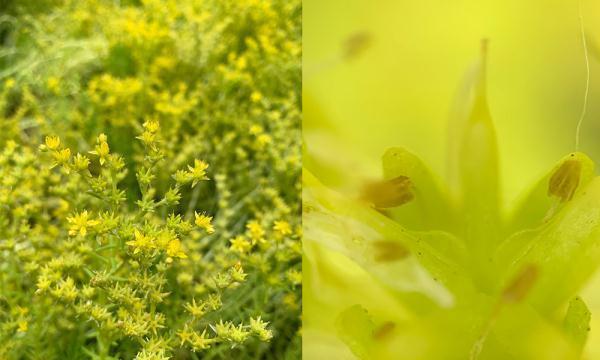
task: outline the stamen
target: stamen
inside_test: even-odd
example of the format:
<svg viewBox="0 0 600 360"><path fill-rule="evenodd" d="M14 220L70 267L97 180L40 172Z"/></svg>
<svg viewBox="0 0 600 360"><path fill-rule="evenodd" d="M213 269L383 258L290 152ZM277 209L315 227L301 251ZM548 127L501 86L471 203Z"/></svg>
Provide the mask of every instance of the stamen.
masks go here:
<svg viewBox="0 0 600 360"><path fill-rule="evenodd" d="M522 301L527 295L535 283L538 277L538 270L536 266L532 264L529 264L519 273L505 289L502 294L502 302L507 303L517 303Z"/></svg>
<svg viewBox="0 0 600 360"><path fill-rule="evenodd" d="M549 182L548 193L549 196L555 196L559 198L561 202L565 202L571 200L580 182L582 166L580 160L571 159L564 161L551 177Z"/></svg>
<svg viewBox="0 0 600 360"><path fill-rule="evenodd" d="M362 199L370 203L373 207L380 209L398 207L412 200L414 197L412 190L412 182L407 176L399 176L389 180L374 182L364 185L361 197Z"/></svg>
<svg viewBox="0 0 600 360"><path fill-rule="evenodd" d="M389 321L384 323L376 329L374 330L373 334L373 338L376 340L382 340L388 336L394 329L396 326L396 324L392 322Z"/></svg>
<svg viewBox="0 0 600 360"><path fill-rule="evenodd" d="M392 241L382 240L384 241L378 241L373 243L374 251L375 252L374 259L377 262L391 262L400 260L405 258L409 255L409 251L405 247L400 244L396 242Z"/></svg>
<svg viewBox="0 0 600 360"><path fill-rule="evenodd" d="M369 47L372 41L372 37L369 33L362 31L364 32L358 32L353 34L346 39L343 45L343 57L348 60L358 57L362 53Z"/></svg>

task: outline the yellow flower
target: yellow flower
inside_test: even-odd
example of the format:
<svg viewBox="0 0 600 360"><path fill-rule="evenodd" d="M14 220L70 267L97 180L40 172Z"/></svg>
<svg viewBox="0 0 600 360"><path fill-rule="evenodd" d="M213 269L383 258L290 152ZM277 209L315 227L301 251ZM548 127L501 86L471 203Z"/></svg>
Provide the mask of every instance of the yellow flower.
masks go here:
<svg viewBox="0 0 600 360"><path fill-rule="evenodd" d="M88 169L89 164L90 162L88 158L84 155L77 153L75 156L74 160L74 164L75 168L79 170L83 170Z"/></svg>
<svg viewBox="0 0 600 360"><path fill-rule="evenodd" d="M239 253L245 253L251 249L252 245L244 236L240 235L239 235L229 241L231 244L230 249Z"/></svg>
<svg viewBox="0 0 600 360"><path fill-rule="evenodd" d="M192 337L196 334L192 331L190 331L188 325L186 324L183 329L182 329L175 334L180 338L181 342L180 341L180 346L182 346L187 342L192 342Z"/></svg>
<svg viewBox="0 0 600 360"><path fill-rule="evenodd" d="M242 266L240 262L238 261L230 270L230 274L232 279L235 281L240 282L244 281L247 276L247 275L244 271Z"/></svg>
<svg viewBox="0 0 600 360"><path fill-rule="evenodd" d="M46 136L45 141L46 146L51 150L57 150L60 145L60 138L57 136Z"/></svg>
<svg viewBox="0 0 600 360"><path fill-rule="evenodd" d="M300 285L302 282L302 273L294 269L293 269L286 271L286 276L289 281L294 285Z"/></svg>
<svg viewBox="0 0 600 360"><path fill-rule="evenodd" d="M18 327L17 332L22 333L26 332L28 329L28 322L25 320L23 320L18 322Z"/></svg>
<svg viewBox="0 0 600 360"><path fill-rule="evenodd" d="M52 283L51 282L46 276L42 275L41 274L38 278L36 285L37 288L36 293L42 293L49 289Z"/></svg>
<svg viewBox="0 0 600 360"><path fill-rule="evenodd" d="M174 239L170 241L169 240L166 251L168 256L173 257L183 258L187 258L187 256L182 250L181 243L179 239Z"/></svg>
<svg viewBox="0 0 600 360"><path fill-rule="evenodd" d="M209 234L210 234L214 232L214 228L211 222L213 217L202 214L195 213L195 224L201 228L205 229L205 231Z"/></svg>
<svg viewBox="0 0 600 360"><path fill-rule="evenodd" d="M263 97L261 93L257 91L254 91L251 95L251 101L256 103L263 99L261 98Z"/></svg>
<svg viewBox="0 0 600 360"><path fill-rule="evenodd" d="M69 235L74 236L78 234L84 237L87 233L88 227L93 227L99 224L99 221L93 220L88 220L88 213L85 209L84 211L71 217L67 217L67 221L71 224L69 231Z"/></svg>
<svg viewBox="0 0 600 360"><path fill-rule="evenodd" d="M133 247L134 249L134 254L136 254L143 250L152 248L153 244L152 240L150 237L143 234L137 229L135 229L134 232L134 240L129 240L131 241L126 242L126 244Z"/></svg>
<svg viewBox="0 0 600 360"><path fill-rule="evenodd" d="M159 122L156 120L146 120L148 121L144 122L143 126L147 131L151 133L155 133L158 131L159 127Z"/></svg>
<svg viewBox="0 0 600 360"><path fill-rule="evenodd" d="M261 134L263 132L263 128L259 125L255 125L257 124L250 126L250 134L255 135Z"/></svg>
<svg viewBox="0 0 600 360"><path fill-rule="evenodd" d="M292 232L290 225L288 222L281 220L283 221L275 221L274 223L273 230L274 230L279 234L283 236L291 234Z"/></svg>
<svg viewBox="0 0 600 360"><path fill-rule="evenodd" d="M98 137L97 141L97 145L95 146L95 150L88 152L91 154L97 155L99 157L99 161L102 166L105 163L106 159L110 152L110 150L109 146L107 142L107 138L105 134L100 134Z"/></svg>
<svg viewBox="0 0 600 360"><path fill-rule="evenodd" d="M260 134L257 138L257 142L260 147L263 147L267 145L272 142L272 138L270 135L266 134Z"/></svg>
<svg viewBox="0 0 600 360"><path fill-rule="evenodd" d="M192 316L196 317L200 317L204 315L206 313L205 308L205 304L203 303L196 303L195 298L194 300L193 298L191 303L186 303L184 307Z"/></svg>
<svg viewBox="0 0 600 360"><path fill-rule="evenodd" d="M211 344L215 342L217 340L207 337L206 332L206 330L202 330L204 331L199 335L196 333L194 333L194 338L192 342L192 343L194 350L204 350L210 348Z"/></svg>
<svg viewBox="0 0 600 360"><path fill-rule="evenodd" d="M47 88L52 92L55 94L58 94L60 86L60 80L56 77L52 76L54 77L49 77L47 80Z"/></svg>
<svg viewBox="0 0 600 360"><path fill-rule="evenodd" d="M8 78L4 83L5 89L7 90L12 89L15 85L16 84L15 79L12 78Z"/></svg>
<svg viewBox="0 0 600 360"><path fill-rule="evenodd" d="M265 234L265 232L263 228L260 223L256 220L251 220L253 221L248 222L246 226L248 230L253 241L253 243L263 240L263 238Z"/></svg>
<svg viewBox="0 0 600 360"><path fill-rule="evenodd" d="M269 323L262 320L260 316L259 315L256 319L251 317L250 320L250 329L263 341L269 341L272 337L273 336L272 331L266 328Z"/></svg>
<svg viewBox="0 0 600 360"><path fill-rule="evenodd" d="M200 181L204 180L208 180L208 177L206 175L206 169L207 169L209 165L203 161L201 160L196 159L194 162L194 166L193 167L189 165L188 166L189 171L188 172L188 176L193 180L192 187L193 187Z"/></svg>
<svg viewBox="0 0 600 360"><path fill-rule="evenodd" d="M104 142L100 143L97 149L98 155L102 161L109 153L110 150L107 142Z"/></svg>
<svg viewBox="0 0 600 360"><path fill-rule="evenodd" d="M53 152L53 156L56 162L54 165L65 164L69 161L71 153L70 149L68 148L67 148L62 150Z"/></svg>
<svg viewBox="0 0 600 360"><path fill-rule="evenodd" d="M285 295L282 300L283 304L284 304L293 309L299 308L298 307L298 303L296 295L293 293L289 293Z"/></svg>

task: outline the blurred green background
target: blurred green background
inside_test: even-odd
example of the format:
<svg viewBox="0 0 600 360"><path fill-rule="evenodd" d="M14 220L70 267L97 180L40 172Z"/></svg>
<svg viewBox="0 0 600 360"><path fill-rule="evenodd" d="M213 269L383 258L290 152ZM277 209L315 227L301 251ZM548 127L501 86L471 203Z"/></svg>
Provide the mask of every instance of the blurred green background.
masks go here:
<svg viewBox="0 0 600 360"><path fill-rule="evenodd" d="M509 201L562 156L573 150L576 124L582 108L585 80L585 63L580 31L577 1L472 1L413 1L305 0L303 24L304 48L304 93L315 98L342 138L355 145L376 162L387 147L401 145L420 155L441 176L445 170L446 123L451 105L465 71L477 59L480 38L490 39L488 87L491 112L497 127L506 200ZM581 149L595 159L600 159L600 106L596 100L600 95L600 66L591 53L590 58L591 73L589 105L581 136ZM357 32L365 32L372 38L367 49L351 61L332 62L345 40ZM584 22L589 38L600 38L600 2L583 2ZM310 126L311 115L308 111L305 126Z"/></svg>
<svg viewBox="0 0 600 360"><path fill-rule="evenodd" d="M533 1L511 0L502 1L460 0L455 1L357 0L303 0L303 81L305 146L314 151L335 153L336 142L341 142L351 150L346 157L359 159L360 167L378 177L380 157L389 146L402 146L419 155L439 176L445 176L446 123L454 99L465 73L478 57L480 39L489 38L488 77L488 97L491 113L497 128L505 205L510 205L520 194L564 155L574 150L576 124L582 111L586 74L584 53L580 29L578 1L538 0ZM590 87L588 109L581 131L580 150L600 162L600 68L598 50L600 38L600 1L583 1L581 5L590 54ZM369 45L352 59L342 59L344 43L356 33L368 35ZM583 295L595 315L600 309L600 278L595 279ZM313 128L326 126L333 137L325 140L309 135ZM590 344L600 340L598 316L593 316ZM600 357L596 346L587 350L592 360ZM352 167L352 162L336 153L339 160Z"/></svg>

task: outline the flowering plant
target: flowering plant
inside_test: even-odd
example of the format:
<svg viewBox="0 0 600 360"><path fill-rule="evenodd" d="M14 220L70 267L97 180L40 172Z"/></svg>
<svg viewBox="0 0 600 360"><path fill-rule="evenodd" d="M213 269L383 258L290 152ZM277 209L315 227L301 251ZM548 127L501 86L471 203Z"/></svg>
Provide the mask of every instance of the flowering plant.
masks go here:
<svg viewBox="0 0 600 360"><path fill-rule="evenodd" d="M300 1L133 1L111 2L89 0L24 3L8 15L2 59L0 101L0 223L0 358L97 358L161 359L166 358L298 358L301 290L299 207L300 169Z"/></svg>

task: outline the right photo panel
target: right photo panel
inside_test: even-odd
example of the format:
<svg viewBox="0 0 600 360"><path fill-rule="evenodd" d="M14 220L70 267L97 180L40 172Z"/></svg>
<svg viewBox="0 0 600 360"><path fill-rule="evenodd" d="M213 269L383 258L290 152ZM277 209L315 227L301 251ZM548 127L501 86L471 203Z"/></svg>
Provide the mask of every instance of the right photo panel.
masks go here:
<svg viewBox="0 0 600 360"><path fill-rule="evenodd" d="M303 163L302 188L303 234L303 359L484 360L600 359L600 189L595 163L600 161L600 3L591 1L481 1L303 0Z"/></svg>

